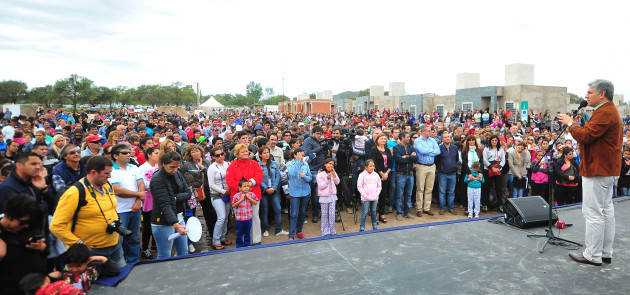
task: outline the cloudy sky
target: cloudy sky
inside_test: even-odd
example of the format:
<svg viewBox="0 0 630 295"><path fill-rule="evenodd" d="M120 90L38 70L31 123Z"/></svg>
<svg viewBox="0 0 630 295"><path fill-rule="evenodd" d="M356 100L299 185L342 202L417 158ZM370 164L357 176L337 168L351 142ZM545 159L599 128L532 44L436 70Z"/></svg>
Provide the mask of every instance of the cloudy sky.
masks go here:
<svg viewBox="0 0 630 295"><path fill-rule="evenodd" d="M144 84L169 84L177 80L187 84L200 83L203 93L244 93L246 84L252 80L292 97L304 92L310 93L329 89L336 93L367 88L371 85L384 85L386 90L391 81L405 81L407 94L434 93L442 95L455 94L456 73L468 72L481 73L481 86L504 85L505 64L526 63L535 64L535 85L568 86L568 91L583 96L591 79L605 78L615 82L616 91L630 101L630 43L628 37L630 10L623 1L305 1L110 1L0 0L0 80L22 80L32 87L51 84L74 73L90 78L98 85L112 87L120 85L134 87Z"/></svg>

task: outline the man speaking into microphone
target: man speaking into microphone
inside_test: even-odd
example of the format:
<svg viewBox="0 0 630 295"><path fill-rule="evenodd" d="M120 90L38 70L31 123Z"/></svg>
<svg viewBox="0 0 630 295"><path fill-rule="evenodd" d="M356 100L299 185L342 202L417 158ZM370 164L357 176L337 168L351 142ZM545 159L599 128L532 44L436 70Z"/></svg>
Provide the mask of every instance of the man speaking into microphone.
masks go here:
<svg viewBox="0 0 630 295"><path fill-rule="evenodd" d="M620 116L613 102L614 87L611 81L599 79L589 83L589 88L586 97L589 106L594 108L591 117L582 128L577 123L577 119L566 115L558 115L562 123L570 126L566 129L579 144L581 161L580 162L580 172L582 176L583 198L582 212L586 220L585 243L585 250L581 253L572 253L568 255L576 262L600 266L602 262L611 263L615 230L614 206L612 202L613 190L615 178L620 175L621 166L622 138L622 126Z"/></svg>

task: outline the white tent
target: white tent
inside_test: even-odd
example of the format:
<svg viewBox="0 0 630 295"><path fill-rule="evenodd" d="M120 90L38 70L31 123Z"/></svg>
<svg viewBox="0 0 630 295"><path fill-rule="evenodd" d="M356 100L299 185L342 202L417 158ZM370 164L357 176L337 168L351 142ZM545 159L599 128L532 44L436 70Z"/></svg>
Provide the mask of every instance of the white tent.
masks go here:
<svg viewBox="0 0 630 295"><path fill-rule="evenodd" d="M209 99L200 105L200 108L209 109L222 109L225 107L217 101L212 95Z"/></svg>

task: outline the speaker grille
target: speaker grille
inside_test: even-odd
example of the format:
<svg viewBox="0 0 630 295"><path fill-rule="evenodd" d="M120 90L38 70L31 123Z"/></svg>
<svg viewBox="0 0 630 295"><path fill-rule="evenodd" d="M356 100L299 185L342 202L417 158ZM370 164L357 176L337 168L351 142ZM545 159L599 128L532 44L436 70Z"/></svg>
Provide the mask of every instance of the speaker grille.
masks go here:
<svg viewBox="0 0 630 295"><path fill-rule="evenodd" d="M548 225L549 204L540 196L532 196L530 197L512 199L508 199L506 206L506 222L518 227L523 228ZM554 222L558 219L554 211L552 214L552 222Z"/></svg>

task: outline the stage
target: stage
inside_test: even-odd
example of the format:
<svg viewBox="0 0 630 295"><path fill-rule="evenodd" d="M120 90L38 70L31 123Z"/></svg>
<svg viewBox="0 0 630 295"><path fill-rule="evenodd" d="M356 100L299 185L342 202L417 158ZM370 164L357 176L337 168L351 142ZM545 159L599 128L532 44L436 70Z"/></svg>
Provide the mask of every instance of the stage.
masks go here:
<svg viewBox="0 0 630 295"><path fill-rule="evenodd" d="M542 254L537 250L546 242L544 238L528 238L526 234L535 233L544 234L545 227L521 229L491 222L486 219L430 225L424 224L376 231L341 235L331 238L322 238L251 247L244 250L234 249L202 253L196 257L136 265L125 279L115 287L93 285L92 294L347 294L600 294L627 294L630 289L630 248L630 197L614 198L616 215L616 236L612 264L600 266L579 264L569 259L567 247L548 245ZM557 209L559 220L575 224L559 232L554 226L556 236L584 243L584 221L580 205Z"/></svg>

